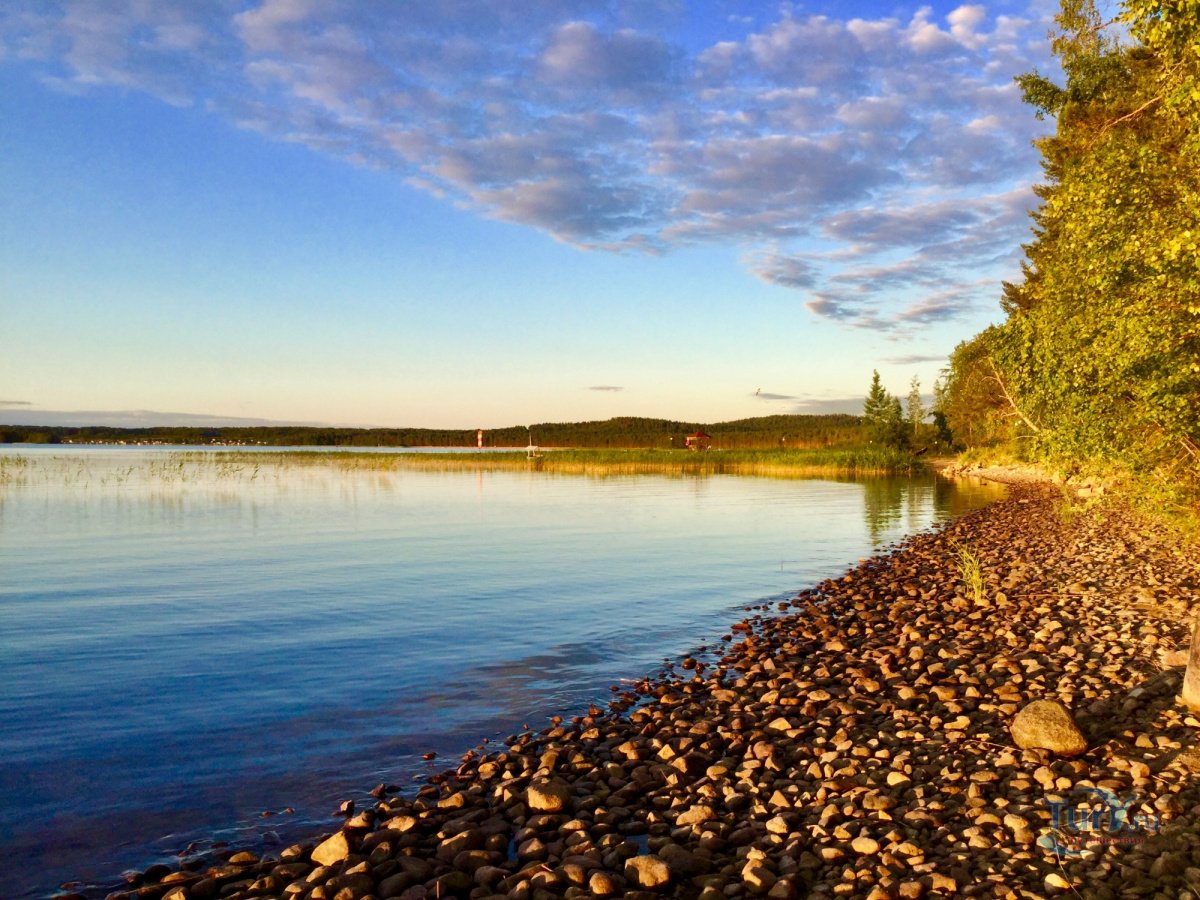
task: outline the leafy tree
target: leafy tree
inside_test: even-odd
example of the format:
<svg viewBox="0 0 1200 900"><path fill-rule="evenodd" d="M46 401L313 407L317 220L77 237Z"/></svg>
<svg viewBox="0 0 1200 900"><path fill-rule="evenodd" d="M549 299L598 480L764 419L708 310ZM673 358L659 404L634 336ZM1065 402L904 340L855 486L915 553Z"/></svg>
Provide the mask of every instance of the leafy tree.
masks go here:
<svg viewBox="0 0 1200 900"><path fill-rule="evenodd" d="M956 445L969 447L991 446L1012 441L1017 432L1010 409L999 387L992 355L992 346L998 337L998 329L994 327L958 345L951 355L940 389L938 399L939 411Z"/></svg>
<svg viewBox="0 0 1200 900"><path fill-rule="evenodd" d="M935 379L933 386L933 405L930 415L933 420L934 438L938 443L948 447L954 447L954 438L949 426L945 410L949 402L949 396L946 384L942 379Z"/></svg>
<svg viewBox="0 0 1200 900"><path fill-rule="evenodd" d="M910 388L906 404L906 415L909 426L915 438L919 432L927 416L921 394L919 377L914 375L910 383Z"/></svg>
<svg viewBox="0 0 1200 900"><path fill-rule="evenodd" d="M940 406L956 439L971 445L1018 439L1030 454L1061 462L1095 462L1200 485L1200 221L1200 11L1200 0L1127 0L1120 20L1133 42L1112 37L1091 0L1063 0L1052 45L1066 79L1060 86L1034 71L1017 79L1036 116L1056 119L1055 133L1038 141L1047 182L1036 189L1041 200L1020 281L1004 285L1001 303L1007 320L959 346L951 358Z"/></svg>

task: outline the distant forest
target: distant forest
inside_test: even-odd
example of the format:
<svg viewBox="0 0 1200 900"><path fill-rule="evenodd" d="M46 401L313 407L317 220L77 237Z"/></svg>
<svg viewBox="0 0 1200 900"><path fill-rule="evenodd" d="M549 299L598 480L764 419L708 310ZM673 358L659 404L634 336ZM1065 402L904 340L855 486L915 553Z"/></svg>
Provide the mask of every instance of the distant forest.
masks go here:
<svg viewBox="0 0 1200 900"><path fill-rule="evenodd" d="M824 415L778 415L711 424L633 417L578 423L545 423L484 430L484 447L522 447L531 442L543 448L593 448L667 449L684 447L685 436L701 430L711 436L714 449L817 448L854 445L864 442L861 417L844 414ZM276 426L258 427L149 427L145 428L18 426L0 425L0 443L151 443L192 445L235 444L276 446L393 447L475 447L476 429L449 430L409 428L372 429Z"/></svg>

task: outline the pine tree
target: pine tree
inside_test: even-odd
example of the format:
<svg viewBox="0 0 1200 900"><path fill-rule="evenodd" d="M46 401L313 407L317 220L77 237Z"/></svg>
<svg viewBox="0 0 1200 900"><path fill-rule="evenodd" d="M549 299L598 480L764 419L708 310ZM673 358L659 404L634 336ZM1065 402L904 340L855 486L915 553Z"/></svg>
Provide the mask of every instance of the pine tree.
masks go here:
<svg viewBox="0 0 1200 900"><path fill-rule="evenodd" d="M864 422L869 439L873 442L895 447L904 447L908 441L907 427L899 398L893 396L883 388L877 371L873 371L873 379L867 396L864 402Z"/></svg>
<svg viewBox="0 0 1200 900"><path fill-rule="evenodd" d="M877 370L873 370L873 376L869 391L864 403L863 417L869 429L886 419L890 396L883 387Z"/></svg>

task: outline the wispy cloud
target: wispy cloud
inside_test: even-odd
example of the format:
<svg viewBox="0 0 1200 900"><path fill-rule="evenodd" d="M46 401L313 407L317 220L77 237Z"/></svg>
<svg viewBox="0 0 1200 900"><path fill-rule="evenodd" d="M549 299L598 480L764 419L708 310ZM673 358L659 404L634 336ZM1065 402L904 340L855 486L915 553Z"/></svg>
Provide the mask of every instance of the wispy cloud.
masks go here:
<svg viewBox="0 0 1200 900"><path fill-rule="evenodd" d="M32 403L28 401L10 400L0 400L0 408L27 407L32 405Z"/></svg>
<svg viewBox="0 0 1200 900"><path fill-rule="evenodd" d="M823 397L801 398L791 412L795 414L825 414L842 413L854 415L861 415L863 408L865 392L864 388L864 396L830 397Z"/></svg>
<svg viewBox="0 0 1200 900"><path fill-rule="evenodd" d="M1045 13L995 14L982 5L964 5L940 17L924 6L877 18L806 15L788 5L753 29L743 17L714 18L711 27L728 29L697 46L683 5L659 4L649 11L587 0L556 4L445 2L426 4L341 4L302 0L266 0L250 5L223 0L162 0L113 5L96 0L17 0L0 11L0 56L36 68L44 82L64 91L137 90L177 105L191 105L274 139L394 172L410 185L488 216L522 224L584 248L659 253L680 245L716 241L742 245L748 270L765 281L801 292L812 314L856 326L900 329L951 315L967 301L913 309L894 292L913 289L952 293L988 272L992 292L1025 232L1033 195L1023 186L1037 178L1033 121L1022 109L1012 75L1045 63Z"/></svg>
<svg viewBox="0 0 1200 900"><path fill-rule="evenodd" d="M751 255L744 261L751 272L764 281L786 287L805 289L814 287L818 281L818 269L812 260L797 256L784 255L775 250L764 250Z"/></svg>
<svg viewBox="0 0 1200 900"><path fill-rule="evenodd" d="M755 392L752 396L758 400L767 401L789 401L798 399L797 396L766 392L759 391Z"/></svg>
<svg viewBox="0 0 1200 900"><path fill-rule="evenodd" d="M620 392L625 390L624 386L602 385L589 386L588 391L609 392Z"/></svg>
<svg viewBox="0 0 1200 900"><path fill-rule="evenodd" d="M214 427L230 426L235 427L270 426L330 426L329 422L299 421L286 421L230 416L146 410L43 410L23 409L17 412L4 414L4 425L33 425L74 427L101 426L134 428L162 426Z"/></svg>
<svg viewBox="0 0 1200 900"><path fill-rule="evenodd" d="M930 362L945 362L948 357L944 354L938 355L908 354L899 356L890 357L883 360L886 363L894 365L915 365Z"/></svg>

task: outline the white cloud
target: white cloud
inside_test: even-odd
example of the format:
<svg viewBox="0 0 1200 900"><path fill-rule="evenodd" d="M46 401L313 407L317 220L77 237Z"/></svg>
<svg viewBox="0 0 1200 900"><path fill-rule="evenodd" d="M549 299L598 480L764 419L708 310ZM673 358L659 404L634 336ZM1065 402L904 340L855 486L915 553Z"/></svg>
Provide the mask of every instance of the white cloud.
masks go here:
<svg viewBox="0 0 1200 900"><path fill-rule="evenodd" d="M954 50L958 45L951 33L943 30L935 23L929 20L932 11L927 7L923 7L913 18L906 30L905 35L908 46L918 54L925 55Z"/></svg>
<svg viewBox="0 0 1200 900"><path fill-rule="evenodd" d="M298 37L298 26L303 24L312 14L318 5L316 0L265 0L260 7L234 15L233 20L235 30L251 52L280 52L294 46Z"/></svg>
<svg viewBox="0 0 1200 900"><path fill-rule="evenodd" d="M62 0L51 10L39 0L19 0L0 14L0 47L48 83L76 91L112 87L144 91L174 103L191 103L264 135L395 172L406 183L448 201L591 248L661 252L677 244L717 241L738 246L754 276L795 288L814 314L872 327L903 327L962 310L952 302L916 307L912 290L987 292L975 284L981 266L1002 277L1027 226L1023 214L1032 202L1026 185L1037 178L1033 120L1022 108L1012 75L1044 63L1045 8L993 16L982 4L961 5L943 17L924 6L877 18L806 15L792 9L752 29L748 21L714 20L707 46L695 46L677 5L614 5L578 0L543 5L509 0L409 4L263 0L248 8L239 0Z"/></svg>
<svg viewBox="0 0 1200 900"><path fill-rule="evenodd" d="M986 41L986 37L978 33L977 28L986 21L986 9L981 5L963 5L952 11L947 17L951 34L959 44L973 49L983 46Z"/></svg>
<svg viewBox="0 0 1200 900"><path fill-rule="evenodd" d="M605 88L616 92L644 89L660 89L668 75L669 55L666 46L656 37L637 33L631 29L622 29L607 35L588 22L573 21L558 27L538 61L540 74L547 82L578 89L591 93Z"/></svg>

